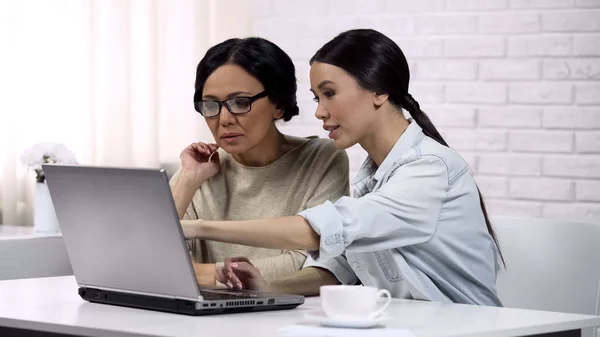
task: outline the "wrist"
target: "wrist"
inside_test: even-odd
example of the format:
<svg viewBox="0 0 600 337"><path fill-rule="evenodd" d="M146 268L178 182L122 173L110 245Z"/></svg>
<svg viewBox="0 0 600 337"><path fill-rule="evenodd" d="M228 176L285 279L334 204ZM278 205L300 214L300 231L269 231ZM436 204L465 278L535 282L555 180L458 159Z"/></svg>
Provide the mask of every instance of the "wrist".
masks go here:
<svg viewBox="0 0 600 337"><path fill-rule="evenodd" d="M195 190L197 189L207 180L205 176L201 173L190 169L182 168L177 181L182 183L186 186Z"/></svg>

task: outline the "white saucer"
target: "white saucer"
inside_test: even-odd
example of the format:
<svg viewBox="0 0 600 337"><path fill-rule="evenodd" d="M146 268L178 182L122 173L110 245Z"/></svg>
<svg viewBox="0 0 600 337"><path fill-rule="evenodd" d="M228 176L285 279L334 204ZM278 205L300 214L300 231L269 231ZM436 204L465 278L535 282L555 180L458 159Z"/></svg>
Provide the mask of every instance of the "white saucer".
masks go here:
<svg viewBox="0 0 600 337"><path fill-rule="evenodd" d="M375 327L379 325L383 322L388 320L392 318L392 316L388 314L383 314L375 318L369 319L370 318L358 319L346 320L330 318L321 310L316 310L305 313L305 318L314 323L318 323L324 326L332 327L347 328L370 328Z"/></svg>

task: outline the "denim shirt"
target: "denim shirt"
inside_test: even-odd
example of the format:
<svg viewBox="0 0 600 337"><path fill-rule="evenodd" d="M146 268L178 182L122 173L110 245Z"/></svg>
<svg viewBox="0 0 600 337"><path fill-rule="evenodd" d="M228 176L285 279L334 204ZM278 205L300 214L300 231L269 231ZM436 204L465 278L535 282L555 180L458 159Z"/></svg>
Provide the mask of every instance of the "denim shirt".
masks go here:
<svg viewBox="0 0 600 337"><path fill-rule="evenodd" d="M379 167L369 158L363 164L354 183L354 197L343 197L334 203L328 202L299 213L320 236L320 249L309 253L309 257L304 267L313 266L328 269L344 284L363 284L389 290L394 297L424 300L498 306L502 305L496 293L496 276L498 268L498 253L492 238L488 233L476 186L467 164L457 152L426 136L416 122L412 121Z"/></svg>

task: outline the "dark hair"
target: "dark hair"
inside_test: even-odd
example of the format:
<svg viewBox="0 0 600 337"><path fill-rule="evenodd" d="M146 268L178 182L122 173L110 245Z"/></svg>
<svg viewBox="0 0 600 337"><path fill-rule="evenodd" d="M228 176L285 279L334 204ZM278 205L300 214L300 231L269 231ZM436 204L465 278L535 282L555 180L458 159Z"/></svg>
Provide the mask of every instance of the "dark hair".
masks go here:
<svg viewBox="0 0 600 337"><path fill-rule="evenodd" d="M424 134L428 136L444 146L448 145L429 118L420 108L419 103L408 93L410 76L408 63L404 54L397 44L383 34L371 29L357 29L343 32L320 48L310 60L310 65L314 62L319 62L333 65L343 69L356 79L361 87L379 94L388 94L390 102L395 106L407 110L415 121L423 130ZM504 259L497 239L487 213L483 198L477 187L481 207L488 230L497 248L503 263Z"/></svg>
<svg viewBox="0 0 600 337"><path fill-rule="evenodd" d="M297 86L295 72L295 67L291 59L283 50L273 43L263 38L253 37L243 39L235 38L229 39L210 48L197 66L194 98L194 102L202 100L204 85L208 77L218 68L227 64L237 64L262 83L271 101L283 109L283 120L288 121L294 116L299 114L296 96Z"/></svg>

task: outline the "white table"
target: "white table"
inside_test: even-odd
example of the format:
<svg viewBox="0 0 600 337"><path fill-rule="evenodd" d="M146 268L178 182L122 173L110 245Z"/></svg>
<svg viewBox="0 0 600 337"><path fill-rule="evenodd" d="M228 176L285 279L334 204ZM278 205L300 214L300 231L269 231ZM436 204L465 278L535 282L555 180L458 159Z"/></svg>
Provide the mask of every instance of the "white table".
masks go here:
<svg viewBox="0 0 600 337"><path fill-rule="evenodd" d="M71 275L73 274L66 250L60 233L45 234L43 233L35 233L32 227L27 227L0 225L0 280L26 278Z"/></svg>
<svg viewBox="0 0 600 337"><path fill-rule="evenodd" d="M276 336L278 328L302 322L304 313L319 308L319 298L307 298L305 304L293 310L234 314L195 317L84 302L77 294L77 285L73 276L0 281L0 336L16 334L18 329L27 329L73 335L94 336L210 336L263 337ZM600 317L592 316L502 308L484 307L403 300L394 300L387 311L395 317L386 323L387 327L409 328L417 337L450 336L481 336L492 337L534 335L562 331L572 331L566 335L578 335L578 330L585 327L600 326Z"/></svg>

